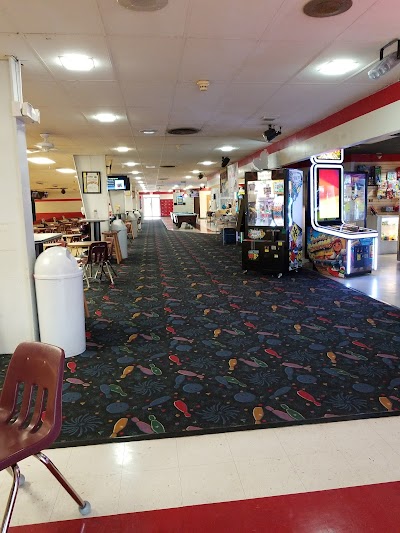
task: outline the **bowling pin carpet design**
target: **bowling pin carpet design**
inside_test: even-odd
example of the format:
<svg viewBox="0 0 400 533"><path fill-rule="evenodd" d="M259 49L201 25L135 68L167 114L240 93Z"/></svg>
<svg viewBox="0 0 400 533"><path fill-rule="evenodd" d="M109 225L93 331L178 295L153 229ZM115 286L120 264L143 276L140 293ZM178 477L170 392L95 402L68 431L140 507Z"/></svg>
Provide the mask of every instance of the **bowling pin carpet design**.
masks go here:
<svg viewBox="0 0 400 533"><path fill-rule="evenodd" d="M220 236L188 232L166 231L161 221L149 221L130 248L128 259L114 267L117 273L114 287L103 281L85 292L91 315L86 321L87 349L81 356L67 359L63 387L63 425L59 441L63 443L103 442L129 437L182 435L230 429L274 427L280 425L395 414L400 410L400 311L304 269L295 275L278 278L250 273L243 279L239 246L221 246ZM4 371L6 363L0 360L0 371Z"/></svg>

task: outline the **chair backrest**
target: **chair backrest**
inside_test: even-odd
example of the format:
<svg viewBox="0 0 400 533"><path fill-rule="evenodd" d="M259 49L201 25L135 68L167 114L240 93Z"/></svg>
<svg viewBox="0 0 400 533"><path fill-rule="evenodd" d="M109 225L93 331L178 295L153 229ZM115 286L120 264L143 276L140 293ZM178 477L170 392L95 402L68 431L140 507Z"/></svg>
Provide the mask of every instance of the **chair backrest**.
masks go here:
<svg viewBox="0 0 400 533"><path fill-rule="evenodd" d="M103 241L99 242L95 242L90 245L88 253L88 264L100 263L108 260L108 243Z"/></svg>
<svg viewBox="0 0 400 533"><path fill-rule="evenodd" d="M28 433L43 435L43 439L47 437L49 446L60 433L62 422L62 390L65 354L61 348L40 342L24 342L18 345L12 357L7 370L0 398L0 422L14 425L20 430L27 432L26 445L29 446L29 438Z"/></svg>

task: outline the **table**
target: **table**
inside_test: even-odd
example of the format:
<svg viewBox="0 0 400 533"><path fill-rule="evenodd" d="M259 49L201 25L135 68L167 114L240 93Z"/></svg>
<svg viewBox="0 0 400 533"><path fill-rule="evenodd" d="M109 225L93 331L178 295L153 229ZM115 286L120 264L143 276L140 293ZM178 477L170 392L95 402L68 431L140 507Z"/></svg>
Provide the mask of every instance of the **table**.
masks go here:
<svg viewBox="0 0 400 533"><path fill-rule="evenodd" d="M87 249L91 246L90 245L96 242L101 242L100 241L93 241L83 241L71 242L67 243L67 248L70 249L71 253L74 257L78 256L81 252L82 250Z"/></svg>
<svg viewBox="0 0 400 533"><path fill-rule="evenodd" d="M195 229L196 225L197 215L196 213L176 213L172 212L171 215L172 221L173 219L174 225L175 223L179 229L184 221L185 223L192 225Z"/></svg>
<svg viewBox="0 0 400 533"><path fill-rule="evenodd" d="M40 234L34 233L34 239L35 245L36 257L41 253L43 252L43 244L46 243L62 238L62 234L60 233L42 233Z"/></svg>
<svg viewBox="0 0 400 533"><path fill-rule="evenodd" d="M86 222L90 223L91 237L92 241L100 241L101 237L100 222L105 222L109 220L107 219L100 219L96 218L92 219L86 219L88 218L81 220L81 222L86 223Z"/></svg>

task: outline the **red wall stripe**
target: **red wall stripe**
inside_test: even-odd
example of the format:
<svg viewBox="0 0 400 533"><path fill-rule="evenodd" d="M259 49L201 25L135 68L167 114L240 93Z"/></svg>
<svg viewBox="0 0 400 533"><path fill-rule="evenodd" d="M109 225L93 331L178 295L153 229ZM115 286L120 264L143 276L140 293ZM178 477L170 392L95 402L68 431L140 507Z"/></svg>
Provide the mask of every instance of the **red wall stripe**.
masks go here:
<svg viewBox="0 0 400 533"><path fill-rule="evenodd" d="M246 157L238 162L239 166L243 166L251 162L261 154L265 149L270 154L280 151L292 145L303 142L308 139L341 125L354 119L398 101L400 100L400 81L389 86L352 104L333 114L271 145L267 146L251 155Z"/></svg>

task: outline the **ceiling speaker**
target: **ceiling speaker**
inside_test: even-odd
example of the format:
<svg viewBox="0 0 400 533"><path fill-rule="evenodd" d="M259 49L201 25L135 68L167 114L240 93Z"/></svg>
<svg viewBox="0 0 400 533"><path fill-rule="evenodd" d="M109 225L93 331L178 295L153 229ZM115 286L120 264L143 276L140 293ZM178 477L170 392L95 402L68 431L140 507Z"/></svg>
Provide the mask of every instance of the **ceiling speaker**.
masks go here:
<svg viewBox="0 0 400 533"><path fill-rule="evenodd" d="M154 11L159 10L163 8L168 4L168 0L117 0L118 4L128 9L135 11Z"/></svg>

